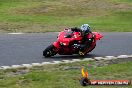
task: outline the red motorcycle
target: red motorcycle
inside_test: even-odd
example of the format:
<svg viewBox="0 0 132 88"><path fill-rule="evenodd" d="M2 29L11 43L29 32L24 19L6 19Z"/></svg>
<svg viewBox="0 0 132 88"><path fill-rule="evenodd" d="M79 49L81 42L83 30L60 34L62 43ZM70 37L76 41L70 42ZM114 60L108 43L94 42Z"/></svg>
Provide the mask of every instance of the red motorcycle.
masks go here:
<svg viewBox="0 0 132 88"><path fill-rule="evenodd" d="M103 35L97 32L91 32L94 34L90 34L90 32L87 36L88 39L92 39L92 43L90 44L90 48L85 47L84 49L85 49L83 54L79 52L80 50L80 48L79 48L82 43L82 39L81 32L74 32L70 30L65 30L61 32L60 32L58 36L57 37L57 41L52 44L46 48L43 52L43 56L48 57L49 57L53 56L57 54L62 55L70 55L74 54L85 55L90 52L94 49L96 45L96 41L100 40L103 36Z"/></svg>

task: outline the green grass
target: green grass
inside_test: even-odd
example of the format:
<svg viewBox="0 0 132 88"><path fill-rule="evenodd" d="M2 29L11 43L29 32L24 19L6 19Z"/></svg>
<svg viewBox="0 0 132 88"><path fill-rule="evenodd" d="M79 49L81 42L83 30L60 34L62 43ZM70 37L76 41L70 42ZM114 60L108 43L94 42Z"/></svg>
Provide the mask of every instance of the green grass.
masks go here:
<svg viewBox="0 0 132 88"><path fill-rule="evenodd" d="M132 25L131 27L132 21L132 4L131 0L111 0L113 1L105 0L71 0L23 0L0 0L0 32L43 32L56 31L60 31L67 27L72 27L77 26L78 28L81 24L88 23L89 23L94 31L119 31L117 32L126 31L132 31Z"/></svg>
<svg viewBox="0 0 132 88"><path fill-rule="evenodd" d="M112 0L120 3L124 2L127 3L131 3L132 1L132 0Z"/></svg>
<svg viewBox="0 0 132 88"><path fill-rule="evenodd" d="M0 71L0 88L83 88L79 83L78 79L81 77L81 70L82 66L85 67L85 70L88 70L90 79L127 79L132 80L132 70L131 65L132 67L132 62L126 62L118 64L109 65L103 66L97 66L95 65L96 63L92 61L90 62L85 62L78 62L66 64L52 65L46 65L42 67L35 67L31 69L25 69L28 70L26 74L13 75L21 71L23 69L14 70L16 69L12 70ZM101 88L118 88L123 87L121 88L126 88L126 86L101 86ZM99 88L99 86L88 86L90 87L85 87L88 88ZM131 86L127 86L127 88L131 88Z"/></svg>

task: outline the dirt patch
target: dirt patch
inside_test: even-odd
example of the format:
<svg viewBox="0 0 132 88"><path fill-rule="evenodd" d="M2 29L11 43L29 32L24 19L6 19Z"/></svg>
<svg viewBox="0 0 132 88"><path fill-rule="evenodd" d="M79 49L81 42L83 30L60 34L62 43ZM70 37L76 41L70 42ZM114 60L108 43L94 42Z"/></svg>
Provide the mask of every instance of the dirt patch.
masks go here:
<svg viewBox="0 0 132 88"><path fill-rule="evenodd" d="M9 32L19 32L23 29L24 29L26 25L22 24L12 23L0 23L0 31Z"/></svg>
<svg viewBox="0 0 132 88"><path fill-rule="evenodd" d="M104 15L109 14L108 11L115 10L115 9L120 10L131 10L132 8L132 6L125 3L118 3L106 0L60 0L56 1L52 1L54 2L48 1L46 1L41 3L41 2L37 5L36 6L28 7L18 8L14 9L15 14L20 14L37 15L35 14L40 15L44 15L61 16L72 16L76 15L76 16L80 15L85 16L94 16L92 17L100 16Z"/></svg>
<svg viewBox="0 0 132 88"><path fill-rule="evenodd" d="M105 60L96 61L92 66L96 67L100 67L108 65L117 64L122 63L131 62L132 60L132 58L119 58L119 59Z"/></svg>
<svg viewBox="0 0 132 88"><path fill-rule="evenodd" d="M124 10L122 11L127 10L132 10L132 5L125 4L121 3L117 3L115 4L111 7L119 10Z"/></svg>
<svg viewBox="0 0 132 88"><path fill-rule="evenodd" d="M27 74L29 71L29 69L13 69L11 70L6 72L6 76L10 77L14 76L13 77L20 75Z"/></svg>
<svg viewBox="0 0 132 88"><path fill-rule="evenodd" d="M89 13L91 15L99 14L97 15L101 14L105 14L104 13L103 11L111 8L111 4L108 1L104 0L99 0L101 1L97 0L63 0L59 2L55 1L57 2L54 1L52 4L49 0L48 4L47 2L45 3L40 3L42 4L35 6L37 7L29 7L19 8L15 9L15 13L18 14L39 14L52 15L59 16L57 15L67 16L82 15L88 15L89 17Z"/></svg>
<svg viewBox="0 0 132 88"><path fill-rule="evenodd" d="M106 60L92 61L92 63L88 64L84 64L83 67L88 67L89 69L93 68L106 66L114 64L118 64L123 63L132 62L132 58L122 58L118 59ZM78 70L82 68L79 66L67 66L62 70L69 70L78 69Z"/></svg>
<svg viewBox="0 0 132 88"><path fill-rule="evenodd" d="M49 6L37 6L39 7L27 8L16 9L15 13L18 14L44 14L52 11L56 8Z"/></svg>

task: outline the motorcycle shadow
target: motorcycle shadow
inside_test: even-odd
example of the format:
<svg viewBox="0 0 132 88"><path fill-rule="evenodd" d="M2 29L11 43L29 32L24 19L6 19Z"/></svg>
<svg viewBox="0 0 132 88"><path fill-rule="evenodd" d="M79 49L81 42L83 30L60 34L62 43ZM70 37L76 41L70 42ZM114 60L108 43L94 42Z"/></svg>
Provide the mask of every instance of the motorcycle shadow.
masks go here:
<svg viewBox="0 0 132 88"><path fill-rule="evenodd" d="M84 56L80 56L76 54L74 55L58 55L47 58L44 59L55 59L59 60L62 59L60 60L66 59L64 60L73 59L78 59L91 58L98 57L99 55L92 54L88 54Z"/></svg>

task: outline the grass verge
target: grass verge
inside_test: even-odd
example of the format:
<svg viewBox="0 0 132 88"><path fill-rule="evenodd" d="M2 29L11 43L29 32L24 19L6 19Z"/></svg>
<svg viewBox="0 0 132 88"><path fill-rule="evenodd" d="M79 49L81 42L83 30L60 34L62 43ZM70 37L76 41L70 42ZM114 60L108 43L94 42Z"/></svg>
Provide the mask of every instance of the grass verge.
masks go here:
<svg viewBox="0 0 132 88"><path fill-rule="evenodd" d="M126 62L122 62L111 60L113 61L107 61L103 60L101 61L87 61L70 63L66 64L50 65L45 65L42 67L36 67L29 69L14 69L10 70L0 71L0 88L81 88L81 87L78 80L81 76L81 71L80 71L82 67L84 67L86 68L84 69L89 71L90 79L127 79L132 80L132 70L131 65L132 67L132 62L128 61ZM131 86L101 86L101 88L131 88ZM99 86L88 86L85 88L99 88ZM119 64L114 64L110 62L112 62L117 63Z"/></svg>
<svg viewBox="0 0 132 88"><path fill-rule="evenodd" d="M62 28L69 27L79 26L84 23L89 23L94 31L109 31L124 32L128 32L132 31L132 16L132 4L131 0L71 0L23 0L0 0L0 32L30 32L39 32L60 31L64 29Z"/></svg>

